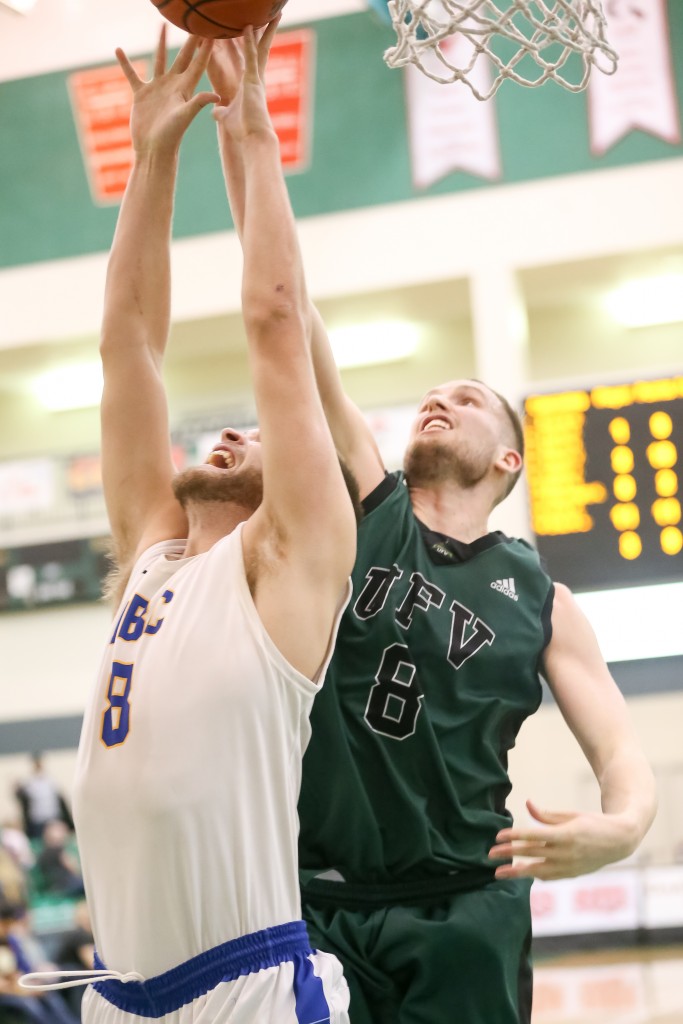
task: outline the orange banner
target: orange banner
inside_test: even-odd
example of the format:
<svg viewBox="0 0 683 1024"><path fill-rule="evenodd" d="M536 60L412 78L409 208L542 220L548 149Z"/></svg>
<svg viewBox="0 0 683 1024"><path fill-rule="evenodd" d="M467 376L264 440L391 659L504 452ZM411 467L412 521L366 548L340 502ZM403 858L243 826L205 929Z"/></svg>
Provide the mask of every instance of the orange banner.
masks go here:
<svg viewBox="0 0 683 1024"><path fill-rule="evenodd" d="M276 37L271 48L266 77L266 90L269 111L280 142L281 158L284 169L291 172L302 171L307 167L309 160L310 139L312 131L312 89L315 37L313 30L302 30L284 33Z"/></svg>
<svg viewBox="0 0 683 1024"><path fill-rule="evenodd" d="M68 79L69 90L87 175L94 203L102 205L121 202L132 166L133 154L129 125L132 97L130 88L120 68L116 65L72 73ZM269 61L266 82L267 101L275 130L279 138L283 169L292 172L302 171L308 166L312 116L311 88L315 47L315 34L311 29L282 33L274 40ZM135 61L132 65L143 80L148 77L147 61Z"/></svg>
<svg viewBox="0 0 683 1024"><path fill-rule="evenodd" d="M132 166L133 154L129 125L132 96L130 87L118 64L74 73L68 77L69 90L92 197L96 204L103 205L119 202L123 195ZM148 71L147 61L137 61L132 64L139 75L146 79Z"/></svg>

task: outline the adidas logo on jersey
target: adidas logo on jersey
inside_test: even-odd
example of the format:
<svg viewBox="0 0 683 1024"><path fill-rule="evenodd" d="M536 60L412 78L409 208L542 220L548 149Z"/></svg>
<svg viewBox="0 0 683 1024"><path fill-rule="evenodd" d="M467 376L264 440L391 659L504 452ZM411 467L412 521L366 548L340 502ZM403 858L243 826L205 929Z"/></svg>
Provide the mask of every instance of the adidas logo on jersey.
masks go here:
<svg viewBox="0 0 683 1024"><path fill-rule="evenodd" d="M517 602L519 600L518 595L515 590L515 582L513 577L492 581L490 585L492 589L494 589Z"/></svg>

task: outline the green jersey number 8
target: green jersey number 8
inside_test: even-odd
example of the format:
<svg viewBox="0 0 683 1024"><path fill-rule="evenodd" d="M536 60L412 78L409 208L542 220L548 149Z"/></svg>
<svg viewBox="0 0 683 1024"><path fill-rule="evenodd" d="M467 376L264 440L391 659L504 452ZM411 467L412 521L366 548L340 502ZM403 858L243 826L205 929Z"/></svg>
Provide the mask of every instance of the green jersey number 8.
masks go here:
<svg viewBox="0 0 683 1024"><path fill-rule="evenodd" d="M400 644L393 644L384 650L379 668L375 676L376 682L371 688L364 717L367 723L374 732L398 740L402 740L414 734L423 699L416 668L411 659L407 646Z"/></svg>

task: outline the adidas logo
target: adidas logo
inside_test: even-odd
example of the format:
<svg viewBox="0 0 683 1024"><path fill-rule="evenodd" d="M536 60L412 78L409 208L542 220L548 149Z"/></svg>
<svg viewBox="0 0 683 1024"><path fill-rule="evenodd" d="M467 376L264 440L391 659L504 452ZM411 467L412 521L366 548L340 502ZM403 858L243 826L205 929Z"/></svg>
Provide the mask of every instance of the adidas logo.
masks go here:
<svg viewBox="0 0 683 1024"><path fill-rule="evenodd" d="M515 601L518 601L518 595L515 590L515 583L514 578L507 578L493 581L490 585L492 589L496 590Z"/></svg>

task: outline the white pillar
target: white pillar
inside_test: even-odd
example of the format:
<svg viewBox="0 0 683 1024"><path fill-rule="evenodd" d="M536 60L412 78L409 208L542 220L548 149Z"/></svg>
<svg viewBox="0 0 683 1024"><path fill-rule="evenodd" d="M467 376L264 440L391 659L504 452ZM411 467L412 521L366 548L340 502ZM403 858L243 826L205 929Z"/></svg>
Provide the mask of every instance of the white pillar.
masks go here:
<svg viewBox="0 0 683 1024"><path fill-rule="evenodd" d="M491 388L502 394L520 414L523 399L528 389L528 325L526 304L515 272L511 267L488 263L475 270L470 279L471 306L475 349L476 376ZM500 529L509 535L531 539L531 529L525 480L523 476L511 494L494 512L491 519L491 529Z"/></svg>

